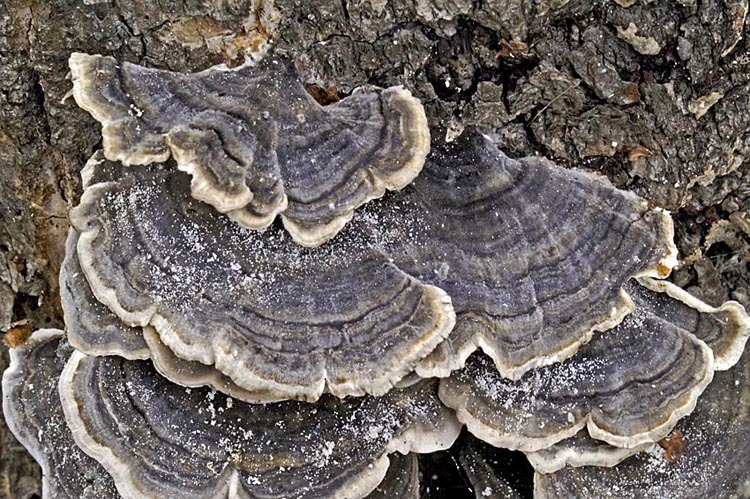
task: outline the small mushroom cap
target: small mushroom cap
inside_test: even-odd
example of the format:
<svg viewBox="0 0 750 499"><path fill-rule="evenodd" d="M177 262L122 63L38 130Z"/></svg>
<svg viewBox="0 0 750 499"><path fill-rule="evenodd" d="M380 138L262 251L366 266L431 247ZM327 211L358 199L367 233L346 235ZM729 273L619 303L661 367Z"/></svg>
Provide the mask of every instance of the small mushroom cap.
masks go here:
<svg viewBox="0 0 750 499"><path fill-rule="evenodd" d="M713 381L699 399L694 412L679 423L685 447L682 455L673 462L666 462L660 448L638 454L612 468L594 467L566 468L551 474L535 474L535 498L543 499L575 497L585 499L606 497L617 490L617 497L624 499L660 499L666 497L747 497L750 486L750 477L747 466L750 458L750 353L746 350L736 366L728 371L717 372Z"/></svg>
<svg viewBox="0 0 750 499"><path fill-rule="evenodd" d="M386 476L373 492L368 495L366 499L419 499L420 486L419 469L417 454L411 453L404 455L397 453L389 455L389 467Z"/></svg>
<svg viewBox="0 0 750 499"><path fill-rule="evenodd" d="M680 327L707 343L715 356L715 370L725 370L733 366L739 359L745 346L750 328L750 321L744 308L737 302L729 301L718 307L712 307L691 295L672 283L644 277L636 279L640 286L632 285L627 288L634 300L636 307L648 309L651 313ZM527 453L528 458L536 470L541 473L552 473L566 466L614 466L636 453L650 448L652 444L646 444L630 449L616 447L590 437L586 430L582 430L573 437L536 452Z"/></svg>
<svg viewBox="0 0 750 499"><path fill-rule="evenodd" d="M81 451L75 443L64 418L57 389L58 380L66 360L72 351L69 345L61 340L63 332L59 330L38 330L21 346L10 350L10 365L3 375L2 385L4 417L9 429L40 465L43 471L43 499L112 499L119 498L111 478L97 462Z"/></svg>
<svg viewBox="0 0 750 499"><path fill-rule="evenodd" d="M374 490L387 473L389 452L431 452L449 447L458 436L460 426L450 410L442 406L437 398L435 383L428 381L403 390L393 390L384 396L341 400L327 395L315 404L292 402L262 405L241 403L209 389L188 389L171 383L157 374L149 362L129 361L119 357L89 357L77 351L71 357L60 379L59 392L66 418L79 446L103 465L113 478L120 494L126 497L336 497L346 492L346 497L361 498Z"/></svg>
<svg viewBox="0 0 750 499"><path fill-rule="evenodd" d="M184 195L189 187L186 175L157 166L132 170L118 182L104 182L90 186L70 218L80 235L77 247L79 260L95 296L129 325L155 326L163 343L183 359L214 366L248 392L274 393L280 398L317 399L326 387L337 396L384 393L450 333L454 319L449 297L439 288L422 284L393 265L381 251L358 243L349 245L349 252L334 246L311 251L289 242L282 231L270 230L264 234L240 228L208 207Z"/></svg>
<svg viewBox="0 0 750 499"><path fill-rule="evenodd" d="M633 287L639 296L633 296L637 306L642 303L659 316L690 332L709 346L713 352L716 370L726 370L734 366L742 355L750 333L750 318L744 307L736 301L728 301L717 307L713 307L670 282L646 277L637 279L641 286Z"/></svg>
<svg viewBox="0 0 750 499"><path fill-rule="evenodd" d="M141 328L128 326L124 323L104 305L97 301L80 266L76 247L79 237L75 230L70 229L66 243L66 255L61 268L60 277L60 290L68 341L77 349L92 355L119 355L129 359L149 359L150 353Z"/></svg>
<svg viewBox="0 0 750 499"><path fill-rule="evenodd" d="M676 261L671 217L664 211L650 211L645 201L632 194L615 189L606 179L585 172L563 169L544 159L531 157L516 161L507 157L485 136L470 128L454 142L434 151L418 179L402 195L420 217L412 232L430 234L405 247L408 258L396 261L400 268L425 282L441 287L451 296L458 322L449 339L418 365L417 372L424 377L444 376L461 367L478 346L494 360L498 372L515 380L531 369L557 362L570 356L596 332L611 328L632 310L632 304L621 288L632 275L666 275Z"/></svg>
<svg viewBox="0 0 750 499"><path fill-rule="evenodd" d="M561 441L549 447L533 452L527 452L526 456L534 468L539 473L552 473L565 467L598 466L611 467L616 465L628 458L654 445L653 443L647 443L631 448L625 448L613 446L603 441L592 438L585 428L572 437Z"/></svg>
<svg viewBox="0 0 750 499"><path fill-rule="evenodd" d="M618 447L633 448L665 437L678 420L692 411L698 397L712 380L714 369L713 354L706 344L688 332L642 306L611 331L597 336L574 356L563 363L539 369L514 382L502 378L485 356L477 356L468 363L466 368L441 382L440 395L443 402L457 410L458 416L473 434L495 446L528 451L537 451L574 435L587 425L590 435Z"/></svg>
<svg viewBox="0 0 750 499"><path fill-rule="evenodd" d="M717 349L716 356L723 361L722 369L736 360L736 350L742 350L747 338L747 315L742 307L734 302L729 302L717 308L711 307L673 285L648 278L637 279L642 286L630 286L627 291L633 296L637 310L648 310L651 315L667 321L689 332L696 337L706 341ZM612 466L641 450L647 447L645 444L631 449L620 449L589 437L587 432L581 431L574 437L537 452L527 455L538 471L548 473L559 469L566 465L575 466ZM608 334L615 334L616 330Z"/></svg>
<svg viewBox="0 0 750 499"><path fill-rule="evenodd" d="M127 165L164 162L171 154L180 169L192 175L191 192L196 199L205 201L249 229L266 228L280 212L289 233L300 245L317 246L334 236L351 218L354 209L390 190L402 189L421 171L431 138L421 103L400 86L383 90L366 87L334 104L323 108L306 92L292 63L280 56L269 57L257 66L245 65L233 70L213 68L194 74L181 74L146 68L102 56L73 53L69 59L76 102L102 124L104 155Z"/></svg>

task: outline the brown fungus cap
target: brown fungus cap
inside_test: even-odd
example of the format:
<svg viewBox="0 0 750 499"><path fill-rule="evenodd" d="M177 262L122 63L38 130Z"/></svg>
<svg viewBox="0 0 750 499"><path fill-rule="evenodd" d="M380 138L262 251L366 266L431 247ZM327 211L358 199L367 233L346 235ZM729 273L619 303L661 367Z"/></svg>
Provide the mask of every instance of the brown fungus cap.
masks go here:
<svg viewBox="0 0 750 499"><path fill-rule="evenodd" d="M389 453L428 452L448 448L457 437L460 428L451 411L441 405L437 398L435 382L427 381L402 390L394 390L379 398L368 397L342 400L327 395L317 403L284 402L275 404L243 404L209 389L186 389L159 376L149 362L125 360L119 357L89 357L77 352L71 356L60 379L59 391L64 412L77 444L105 467L124 497L144 496L163 497L337 497L346 492L347 497L360 498L372 492L387 474Z"/></svg>
<svg viewBox="0 0 750 499"><path fill-rule="evenodd" d="M191 174L191 196L210 204L245 227L255 229L267 227L279 213L294 240L306 246L317 246L334 236L351 219L354 209L390 190L402 189L421 171L431 138L421 103L400 86L383 90L372 87L362 88L338 102L322 108L306 91L292 63L284 57L270 55L256 67L248 64L232 70L217 66L194 74L181 74L143 67L102 56L73 53L69 59L76 102L102 124L104 153L108 159L139 165L165 161L171 154L180 169Z"/></svg>

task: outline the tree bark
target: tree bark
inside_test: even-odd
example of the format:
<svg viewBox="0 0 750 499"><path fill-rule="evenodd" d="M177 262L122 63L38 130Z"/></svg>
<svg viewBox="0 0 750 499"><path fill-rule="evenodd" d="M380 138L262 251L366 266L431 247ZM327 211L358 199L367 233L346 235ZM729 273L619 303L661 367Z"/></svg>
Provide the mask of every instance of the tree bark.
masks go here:
<svg viewBox="0 0 750 499"><path fill-rule="evenodd" d="M101 143L100 126L69 97L67 58L74 51L112 55L119 59L176 71L196 71L218 63L236 64L263 40L293 57L305 82L344 95L364 84L405 86L423 101L435 140L449 140L467 126L482 126L511 156L542 154L565 166L593 170L609 177L616 186L634 191L656 205L672 210L682 262L672 280L713 304L732 298L750 306L750 48L746 21L749 0L615 0L607 3L585 0L277 0L121 0L8 0L0 3L0 327L27 318L33 328L63 327L56 280L64 252L68 212L81 195L80 169ZM41 495L39 469L0 423L0 497L21 498ZM0 370L7 366L7 354L3 348Z"/></svg>

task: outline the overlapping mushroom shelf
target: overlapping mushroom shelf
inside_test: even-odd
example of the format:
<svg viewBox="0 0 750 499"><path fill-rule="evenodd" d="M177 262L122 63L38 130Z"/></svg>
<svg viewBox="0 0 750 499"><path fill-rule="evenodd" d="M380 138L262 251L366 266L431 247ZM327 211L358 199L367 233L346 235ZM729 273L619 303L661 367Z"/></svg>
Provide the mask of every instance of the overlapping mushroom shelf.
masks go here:
<svg viewBox="0 0 750 499"><path fill-rule="evenodd" d="M496 446L532 452L531 461L540 470L551 471L566 464L613 464L643 449L643 445L665 438L680 418L692 412L699 396L712 380L715 370L728 368L735 364L746 343L750 324L743 308L732 301L719 308L708 306L673 285L642 277L640 284L632 283L626 288L635 301L635 311L611 331L597 336L567 361L530 372L518 381L502 379L485 356L477 356L465 368L441 383L440 395L443 402L457 410L458 417L474 435ZM617 450L610 446L634 450L629 452ZM591 437L610 444L595 442ZM580 431L588 428L588 435Z"/></svg>
<svg viewBox="0 0 750 499"><path fill-rule="evenodd" d="M720 409L737 439L745 438L747 379L743 352L750 330L747 312L734 301L713 308L663 279L677 262L669 214L587 172L563 169L540 157L510 159L484 134L469 128L453 143L439 145L425 161L429 138L421 105L403 89L362 89L336 104L322 108L303 90L291 62L271 56L259 65L182 75L144 68L105 57L76 54L71 58L75 100L103 124L103 150L94 154L82 172L84 193L73 212L59 283L67 331L42 330L14 351L3 380L4 412L12 430L43 466L45 497L419 497L418 454L450 448L466 425L457 458L478 493L514 498L518 493L502 473L503 459L486 457L489 446L523 451L536 470L536 493L541 497L565 497L620 487L636 498L645 487L641 478L658 442L678 427L697 445L710 436L730 450L732 442L708 423ZM749 486L735 465L718 462L718 453L698 452L678 473L692 480L712 465L729 493ZM665 475L661 491L676 486Z"/></svg>
<svg viewBox="0 0 750 499"><path fill-rule="evenodd" d="M299 247L275 226L261 233L240 228L208 206L189 197L189 177L165 164L126 170L96 154L86 169L87 187L80 204L70 215L73 226L62 281L64 307L73 345L91 354L120 353L129 358L142 358L152 349L158 365L177 364L168 352L200 369L202 364L215 367L223 385L235 384L245 400L317 399L326 389L335 395L383 394L414 369L420 376L445 376L459 367L479 345L491 357L502 376L517 377L532 368L568 357L596 331L611 327L633 308L622 286L632 275L660 275L674 259L669 220L664 212L650 211L640 199L616 190L597 177L579 172L571 173L534 158L520 162L507 159L484 136L469 133L461 142L437 154L409 189L365 208L336 239L315 250ZM607 202L596 204L594 196L606 196ZM104 303L118 318L113 317L96 302Z"/></svg>
<svg viewBox="0 0 750 499"><path fill-rule="evenodd" d="M241 403L207 388L191 390L171 383L158 375L148 361L134 361L115 356L91 357L72 349L58 330L39 330L24 347L13 350L11 364L3 377L4 411L10 428L41 464L45 473L44 496L57 498L174 497L414 497L417 469L412 452L430 452L450 447L461 429L452 412L438 402L435 381L425 381L378 398L373 397L342 400L329 396L314 404L295 402L265 405ZM389 454L397 451L402 454L389 463Z"/></svg>
<svg viewBox="0 0 750 499"><path fill-rule="evenodd" d="M371 87L361 88L339 102L323 108L305 90L291 61L278 55L267 58L257 66L246 65L232 70L222 66L187 75L142 67L108 57L75 53L69 58L75 101L101 123L105 157L133 166L161 162L172 156L180 169L192 175L191 192L195 198L207 202L243 226L254 229L268 227L279 213L288 231L298 243L314 247L334 236L352 216L354 209L388 190L403 188L419 173L430 145L429 131L421 103L400 86L382 90Z"/></svg>
<svg viewBox="0 0 750 499"><path fill-rule="evenodd" d="M534 497L545 499L577 497L588 499L604 497L614 491L623 499L653 499L667 497L746 497L750 488L750 477L747 466L750 454L750 354L747 350L735 367L728 371L716 373L715 378L700 398L693 413L678 423L676 435L677 447L665 456L661 448L654 446L623 461L623 456L614 467L596 466L598 459L584 463L584 467L567 467L550 474L536 473Z"/></svg>

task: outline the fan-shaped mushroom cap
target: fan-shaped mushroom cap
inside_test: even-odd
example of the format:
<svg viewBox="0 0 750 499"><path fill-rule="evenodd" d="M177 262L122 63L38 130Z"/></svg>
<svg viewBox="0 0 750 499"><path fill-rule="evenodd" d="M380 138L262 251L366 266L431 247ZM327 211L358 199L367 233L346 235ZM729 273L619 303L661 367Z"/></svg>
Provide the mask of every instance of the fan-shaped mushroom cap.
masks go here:
<svg viewBox="0 0 750 499"><path fill-rule="evenodd" d="M632 310L632 304L621 288L632 275L665 276L676 262L671 217L664 211L649 211L646 202L632 194L615 189L605 179L585 172L561 169L547 160L531 157L516 161L505 156L487 137L468 129L458 140L433 154L411 188L399 196L415 206L410 210L419 216L412 232L429 234L407 249L408 259L396 260L400 268L424 281L443 288L451 297L457 316L457 324L449 339L416 368L422 377L443 376L462 366L470 354L479 347L494 360L500 374L517 380L528 370L568 358L597 331L610 329Z"/></svg>
<svg viewBox="0 0 750 499"><path fill-rule="evenodd" d="M459 308L459 322L448 341L416 369L421 376L445 376L479 346L492 356L502 375L516 378L536 366L550 364L569 356L597 330L614 326L633 306L621 286L630 275L665 274L674 259L670 219L665 213L649 211L642 200L615 189L596 176L559 169L541 160L510 161L483 135L469 132L437 155L411 189L365 208L340 238L314 252L296 247L273 227L263 234L237 229L203 205L186 198L187 182L179 173L160 166L127 171L125 177L109 181L95 169L117 169L93 160L85 177L101 181L89 187L70 217L80 235L78 256L95 295L129 325L154 325L162 340L179 358L213 365L246 391L276 393L278 397L315 399L323 391L325 378L333 394L384 393L447 336L454 320L446 289Z"/></svg>
<svg viewBox="0 0 750 499"><path fill-rule="evenodd" d="M118 355L132 360L150 358L159 372L173 382L189 387L210 386L226 394L247 402L272 402L284 399L270 393L258 392L250 392L239 387L228 377L211 366L179 358L163 344L154 329L148 325L144 328L127 326L112 312L105 306L96 300L78 262L77 249L78 234L71 228L66 245L66 256L60 273L61 294L68 339L75 348L89 355Z"/></svg>
<svg viewBox="0 0 750 499"><path fill-rule="evenodd" d="M144 328L127 326L112 312L105 306L96 300L78 262L76 245L79 237L76 231L71 229L66 244L66 256L60 273L61 295L67 331L67 340L77 349L89 355L118 355L132 360L150 358L159 372L173 382L189 387L210 386L226 394L243 401L255 403L273 402L286 399L270 393L260 391L252 392L245 390L238 386L228 377L211 366L179 358L163 344L155 331L149 325Z"/></svg>
<svg viewBox="0 0 750 499"><path fill-rule="evenodd" d="M585 428L572 437L561 441L549 447L533 452L527 452L526 456L536 471L540 473L552 473L565 467L598 466L612 467L618 464L624 460L650 447L655 444L649 442L632 448L625 448L613 446L603 441L592 438Z"/></svg>
<svg viewBox="0 0 750 499"><path fill-rule="evenodd" d="M636 307L647 309L650 313L682 328L708 344L714 354L716 370L725 370L734 366L742 352L750 332L750 320L744 308L737 302L729 301L718 307L712 307L691 295L672 283L648 278L638 278L638 282L642 286L629 286L628 291L634 299ZM559 470L566 466L614 466L631 456L650 447L650 443L630 449L616 447L590 437L585 429L573 437L536 452L527 453L527 457L538 472L549 473Z"/></svg>
<svg viewBox="0 0 750 499"><path fill-rule="evenodd" d="M77 251L78 233L71 228L66 243L66 256L61 269L60 278L61 295L66 325L67 338L76 349L93 356L116 354L129 359L142 359L151 358L156 369L164 376L176 383L189 387L210 386L226 394L247 402L273 402L285 399L267 392L250 392L239 387L228 377L211 366L179 358L163 344L153 328L130 327L125 324L108 308L96 300L80 267ZM82 172L84 188L97 183L119 179L122 175L121 163L107 161L99 150L91 158Z"/></svg>
<svg viewBox="0 0 750 499"><path fill-rule="evenodd" d="M60 291L65 323L68 331L67 337L72 346L91 355L119 355L129 359L145 359L150 356L149 349L143 337L142 328L127 326L103 304L97 301L80 267L76 246L80 236L71 228L66 241L66 254L60 272Z"/></svg>
<svg viewBox="0 0 750 499"><path fill-rule="evenodd" d="M193 197L211 204L247 228L257 229L268 226L279 212L295 242L313 247L333 237L351 217L354 209L389 190L402 189L420 172L429 148L429 131L422 106L408 91L398 86L384 90L366 87L334 104L323 108L306 92L292 63L281 57L268 57L257 67L246 65L230 71L219 67L188 75L146 68L102 56L73 53L70 58L74 96L78 104L102 124L103 146L107 158L129 164L163 162L172 154L181 169L192 175L191 189Z"/></svg>
<svg viewBox="0 0 750 499"><path fill-rule="evenodd" d="M404 390L393 390L383 397L342 400L327 396L315 404L294 402L260 405L243 404L209 389L188 389L171 383L157 374L149 362L125 360L119 357L90 357L76 351L71 357L60 379L59 392L66 418L79 446L103 465L114 479L119 492L124 496L185 497L334 497L346 492L347 497L363 497L376 488L387 472L389 452L430 452L449 447L457 437L460 427L451 412L437 401L435 382L424 382Z"/></svg>
<svg viewBox="0 0 750 499"><path fill-rule="evenodd" d="M77 247L79 260L95 295L129 325L154 325L164 343L181 358L214 366L248 392L274 393L283 398L317 399L326 387L337 396L384 393L450 333L454 319L449 297L441 289L424 284L399 270L380 250L353 243L347 252L341 246L308 250L285 240L284 233L275 229L264 234L239 228L203 204L186 197L187 176L157 166L133 170L119 181L94 184L85 191L80 206L71 213L72 224L81 233Z"/></svg>
<svg viewBox="0 0 750 499"><path fill-rule="evenodd" d="M113 499L118 497L113 481L100 465L77 447L64 418L57 389L58 380L66 359L72 350L66 343L60 343L63 333L58 330L38 330L21 346L10 350L11 363L3 375L2 385L4 417L11 431L41 466L43 471L43 498L48 499Z"/></svg>
<svg viewBox="0 0 750 499"><path fill-rule="evenodd" d="M591 436L619 447L635 447L664 438L679 419L692 411L698 397L712 379L714 370L713 354L706 344L687 331L651 312L648 307L637 307L634 313L611 331L596 337L568 361L527 373L520 381L512 382L502 378L484 355L473 358L464 369L441 382L440 395L445 404L456 409L459 417L473 434L495 446L531 451L539 450L574 435L586 425Z"/></svg>
<svg viewBox="0 0 750 499"><path fill-rule="evenodd" d="M544 499L574 497L584 499L607 497L614 491L619 499L660 499L666 497L747 497L750 490L750 475L747 470L750 459L750 360L750 353L746 350L737 366L728 371L716 373L715 379L701 396L693 413L677 425L683 434L684 452L673 462L666 462L658 448L632 457L612 468L594 467L566 468L551 474L535 474L535 498Z"/></svg>
<svg viewBox="0 0 750 499"><path fill-rule="evenodd" d="M750 318L742 305L735 301L728 301L717 307L713 307L685 291L671 282L646 277L637 279L641 286L633 287L638 296L634 296L637 306L646 306L655 314L688 331L706 343L713 351L716 370L727 370L736 364L741 356L750 334Z"/></svg>
<svg viewBox="0 0 750 499"><path fill-rule="evenodd" d="M65 342L61 342L64 332L57 330L38 330L23 346L11 350L11 366L3 373L3 406L5 418L12 432L31 453L43 468L43 495L45 499L116 499L121 497L107 471L95 460L83 452L75 442L65 420L58 392L58 382L65 363L74 350ZM388 456L388 470L383 480L367 498L372 499L388 498L417 499L419 490L419 474L416 454L410 453L406 455L396 452Z"/></svg>

